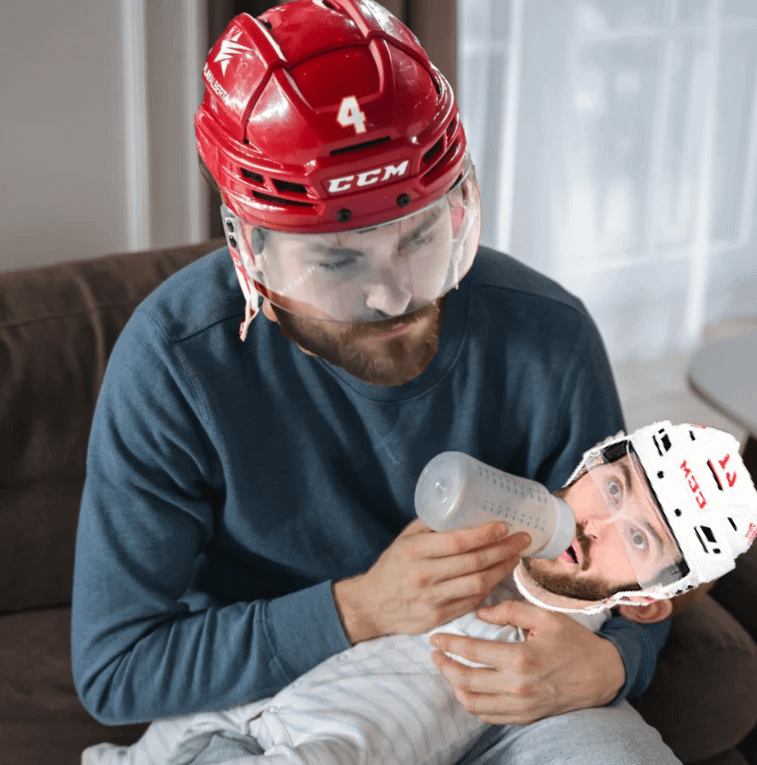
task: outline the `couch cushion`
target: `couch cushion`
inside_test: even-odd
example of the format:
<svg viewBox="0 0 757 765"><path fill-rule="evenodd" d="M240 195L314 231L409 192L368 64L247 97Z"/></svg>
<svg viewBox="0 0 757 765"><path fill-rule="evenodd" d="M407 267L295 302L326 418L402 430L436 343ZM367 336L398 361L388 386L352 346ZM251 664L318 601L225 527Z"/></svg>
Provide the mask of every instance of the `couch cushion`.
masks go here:
<svg viewBox="0 0 757 765"><path fill-rule="evenodd" d="M0 388L0 431L7 435L0 443L0 461L3 484L22 484L42 479L81 477L91 418L107 360L118 335L137 304L175 271L222 244L219 240L199 245L170 249L111 255L98 258L0 274L0 356L2 368L8 370Z"/></svg>
<svg viewBox="0 0 757 765"><path fill-rule="evenodd" d="M105 256L91 260L62 263L40 268L0 273L0 434L0 572L0 612L70 601L73 542L91 420L108 357L117 337L136 306L173 272L224 244L221 239L198 245Z"/></svg>
<svg viewBox="0 0 757 765"><path fill-rule="evenodd" d="M41 481L27 485L0 489L0 612L10 612L36 606L70 605L77 517L83 486L83 476L68 480Z"/></svg>
<svg viewBox="0 0 757 765"><path fill-rule="evenodd" d="M661 654L652 683L645 693L634 702L644 719L659 730L664 740L684 763L696 763L734 748L757 722L757 646L743 627L719 604L709 595L705 595L687 610L674 618L669 639Z"/></svg>
<svg viewBox="0 0 757 765"><path fill-rule="evenodd" d="M739 556L735 569L720 579L711 592L712 596L734 615L757 642L757 544L753 544L743 555Z"/></svg>
<svg viewBox="0 0 757 765"><path fill-rule="evenodd" d="M0 763L32 765L79 765L81 752L85 747L104 741L120 744L131 744L137 740L147 725L105 727L89 715L81 704L75 691L70 666L70 608L57 608L0 616Z"/></svg>

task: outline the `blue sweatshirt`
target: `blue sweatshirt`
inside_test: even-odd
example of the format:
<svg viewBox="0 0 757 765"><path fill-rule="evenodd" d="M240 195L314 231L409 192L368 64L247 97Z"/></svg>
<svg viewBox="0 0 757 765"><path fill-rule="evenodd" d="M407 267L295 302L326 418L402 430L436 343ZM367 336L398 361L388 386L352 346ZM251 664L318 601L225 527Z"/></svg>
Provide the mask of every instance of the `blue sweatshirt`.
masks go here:
<svg viewBox="0 0 757 765"><path fill-rule="evenodd" d="M237 335L245 306L227 249L212 253L173 275L138 307L120 336L111 355L94 416L77 537L72 612L72 666L78 694L91 715L108 725L228 707L271 695L323 660L349 646L331 594L334 580L365 572L414 516L414 486L424 465L441 450L459 450L511 473L539 480L552 490L562 485L586 449L624 426L607 356L596 328L580 301L551 281L510 258L482 247L468 276L449 295L438 353L422 374L401 387L374 386L301 351L262 315L253 321L245 344ZM619 646L628 679L618 698L640 693L649 683L670 625L641 626L615 617L599 633Z"/></svg>

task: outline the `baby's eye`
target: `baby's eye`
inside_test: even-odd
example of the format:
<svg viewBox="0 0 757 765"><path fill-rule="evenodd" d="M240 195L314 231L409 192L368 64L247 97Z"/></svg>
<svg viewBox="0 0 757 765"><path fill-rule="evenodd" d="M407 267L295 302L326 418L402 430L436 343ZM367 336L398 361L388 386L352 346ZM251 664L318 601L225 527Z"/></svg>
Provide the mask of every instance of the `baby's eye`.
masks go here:
<svg viewBox="0 0 757 765"><path fill-rule="evenodd" d="M649 547L646 535L639 528L631 528L629 531L629 537L632 544L641 552L646 552Z"/></svg>
<svg viewBox="0 0 757 765"><path fill-rule="evenodd" d="M609 494L612 500L617 504L619 504L622 498L623 491L623 487L620 481L614 478L610 478L608 481L607 488Z"/></svg>

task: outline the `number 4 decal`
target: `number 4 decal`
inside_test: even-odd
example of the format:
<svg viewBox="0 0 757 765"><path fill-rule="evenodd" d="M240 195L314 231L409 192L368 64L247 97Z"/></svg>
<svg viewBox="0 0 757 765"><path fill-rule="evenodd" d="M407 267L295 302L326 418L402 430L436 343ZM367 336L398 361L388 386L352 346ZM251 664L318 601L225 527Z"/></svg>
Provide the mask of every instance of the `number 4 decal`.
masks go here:
<svg viewBox="0 0 757 765"><path fill-rule="evenodd" d="M342 127L354 127L356 133L362 133L366 132L365 122L366 120L366 115L360 108L359 104L355 96L344 97L341 103L337 116L337 120Z"/></svg>

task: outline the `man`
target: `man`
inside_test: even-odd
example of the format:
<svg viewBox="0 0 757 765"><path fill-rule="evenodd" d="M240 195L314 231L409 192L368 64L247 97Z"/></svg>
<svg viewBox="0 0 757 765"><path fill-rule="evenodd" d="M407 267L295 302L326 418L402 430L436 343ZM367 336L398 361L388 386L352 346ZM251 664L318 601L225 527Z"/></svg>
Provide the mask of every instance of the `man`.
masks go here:
<svg viewBox="0 0 757 765"><path fill-rule="evenodd" d="M204 70L206 96L196 116L197 150L223 197L223 217L234 270L224 249L172 276L136 310L113 350L94 417L77 539L72 622L72 662L77 689L89 712L106 723L138 721L227 707L270 696L328 658L382 634L422 634L474 609L513 568L528 542L499 524L438 535L413 519L412 496L420 470L435 453L452 448L557 489L586 448L623 424L602 340L582 304L543 276L478 244L478 193L452 91L407 29L369 0L298 0L254 18L237 16L211 52ZM549 718L550 734L533 724L522 744L533 750L533 737L557 736L578 754L584 734L604 737L606 750L625 752L627 735L663 746L623 699L646 688L669 627L610 619L598 636L566 617L511 603L510 617L541 622L508 670L495 673L492 686L475 700L482 718L521 724ZM501 731L493 728L477 745L497 757Z"/></svg>

